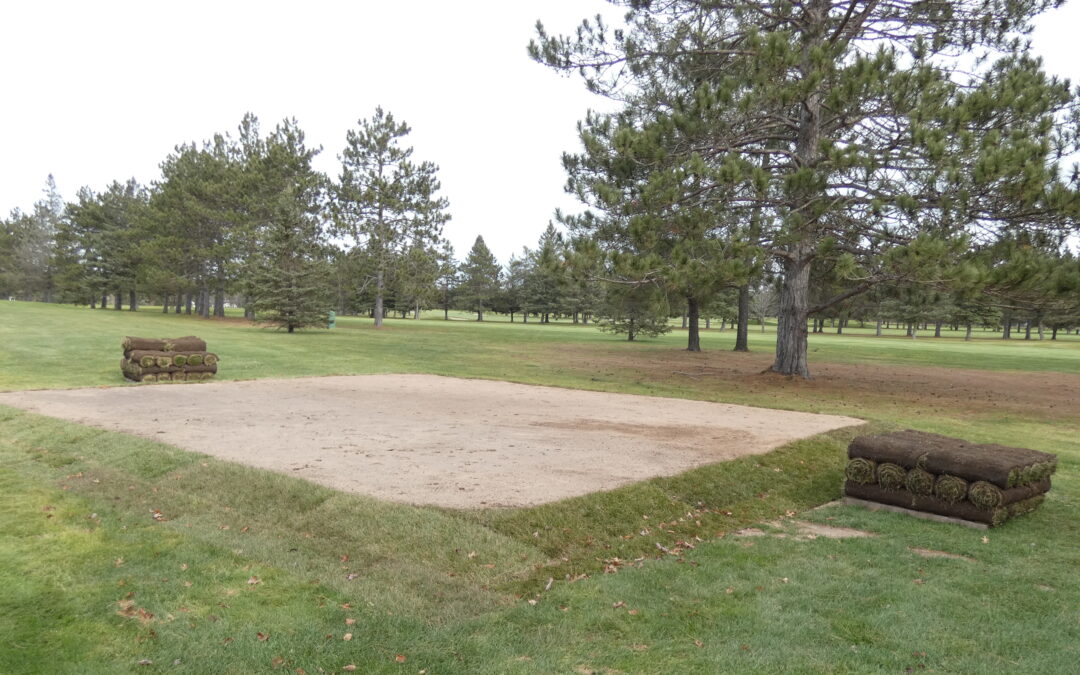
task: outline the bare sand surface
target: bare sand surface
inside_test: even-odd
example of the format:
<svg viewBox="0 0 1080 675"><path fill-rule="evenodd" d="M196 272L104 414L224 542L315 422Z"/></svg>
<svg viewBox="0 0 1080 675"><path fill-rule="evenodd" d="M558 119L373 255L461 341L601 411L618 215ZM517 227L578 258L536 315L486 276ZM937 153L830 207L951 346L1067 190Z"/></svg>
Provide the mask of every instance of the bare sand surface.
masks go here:
<svg viewBox="0 0 1080 675"><path fill-rule="evenodd" d="M109 430L125 432L240 463L292 475L333 488L399 502L460 508L529 506L616 487L652 477L672 475L702 465L767 451L790 441L862 422L855 418L656 397L606 393L425 375L369 375L0 393L1 404Z"/></svg>

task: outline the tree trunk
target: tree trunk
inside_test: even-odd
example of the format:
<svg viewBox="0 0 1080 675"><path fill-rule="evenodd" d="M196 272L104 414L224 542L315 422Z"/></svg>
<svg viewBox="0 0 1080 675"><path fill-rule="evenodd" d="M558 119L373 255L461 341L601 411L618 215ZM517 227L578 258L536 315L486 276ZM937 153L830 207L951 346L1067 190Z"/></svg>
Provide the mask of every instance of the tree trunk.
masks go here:
<svg viewBox="0 0 1080 675"><path fill-rule="evenodd" d="M1002 339L1006 340L1011 339L1012 324L1011 317L1011 313L1007 311L1004 312L1002 320L1003 324L1003 328Z"/></svg>
<svg viewBox="0 0 1080 675"><path fill-rule="evenodd" d="M166 314L169 312L170 305L169 302L169 297L168 293L164 293L162 301L163 309L163 313Z"/></svg>
<svg viewBox="0 0 1080 675"><path fill-rule="evenodd" d="M225 318L225 298L224 279L219 278L217 287L214 294L214 303L213 316L221 318Z"/></svg>
<svg viewBox="0 0 1080 675"><path fill-rule="evenodd" d="M935 323L935 330L934 337L936 338L940 338L941 334L942 322L939 321Z"/></svg>
<svg viewBox="0 0 1080 675"><path fill-rule="evenodd" d="M376 273L375 306L374 309L374 327L377 329L382 327L383 323L383 315L384 274L382 269L378 269Z"/></svg>
<svg viewBox="0 0 1080 675"><path fill-rule="evenodd" d="M1053 328L1052 326L1051 340L1054 341L1057 339L1057 335L1058 329L1055 325Z"/></svg>
<svg viewBox="0 0 1080 675"><path fill-rule="evenodd" d="M113 294L114 310L118 311L122 310L122 290L118 290Z"/></svg>
<svg viewBox="0 0 1080 675"><path fill-rule="evenodd" d="M579 312L575 309L573 313L573 317L572 321L575 325L579 323Z"/></svg>
<svg viewBox="0 0 1080 675"><path fill-rule="evenodd" d="M968 323L966 326L965 338L963 339L966 341L972 341L972 324Z"/></svg>
<svg viewBox="0 0 1080 675"><path fill-rule="evenodd" d="M738 300L738 313L736 331L736 340L734 351L744 352L748 352L749 296L749 284L745 284L739 287Z"/></svg>
<svg viewBox="0 0 1080 675"><path fill-rule="evenodd" d="M421 307L419 302L417 301L415 305L414 316L414 320L420 320L421 312Z"/></svg>
<svg viewBox="0 0 1080 675"><path fill-rule="evenodd" d="M627 341L634 341L635 337L635 330L634 319L631 317L628 324L627 337Z"/></svg>
<svg viewBox="0 0 1080 675"><path fill-rule="evenodd" d="M1029 318L1025 325L1025 340L1031 340L1031 334L1032 322Z"/></svg>
<svg viewBox="0 0 1080 675"><path fill-rule="evenodd" d="M705 329L710 331L711 327L711 317L706 316L705 321Z"/></svg>
<svg viewBox="0 0 1080 675"><path fill-rule="evenodd" d="M444 304L444 321L448 321L449 320L448 311L448 304Z"/></svg>
<svg viewBox="0 0 1080 675"><path fill-rule="evenodd" d="M875 337L882 337L882 321L879 317L876 322Z"/></svg>
<svg viewBox="0 0 1080 675"><path fill-rule="evenodd" d="M700 306L697 298L688 298L688 342L687 351L697 352L701 351L699 330L700 318Z"/></svg>
<svg viewBox="0 0 1080 675"><path fill-rule="evenodd" d="M129 311L138 311L138 296L136 290L132 289L129 292Z"/></svg>
<svg viewBox="0 0 1080 675"><path fill-rule="evenodd" d="M726 317L721 317L721 324L719 329L717 329L721 332L723 332L726 328Z"/></svg>
<svg viewBox="0 0 1080 675"><path fill-rule="evenodd" d="M294 333L294 325L290 323L287 327L287 332L291 334L292 333Z"/></svg>
<svg viewBox="0 0 1080 675"><path fill-rule="evenodd" d="M1041 319L1037 322L1037 328L1038 338L1040 341L1045 339L1044 325Z"/></svg>
<svg viewBox="0 0 1080 675"><path fill-rule="evenodd" d="M484 319L483 318L483 308L482 303L478 303L477 310L477 321L481 323Z"/></svg>
<svg viewBox="0 0 1080 675"><path fill-rule="evenodd" d="M681 324L682 329L687 329L688 325L688 316L686 311L685 310L682 316L682 326Z"/></svg>
<svg viewBox="0 0 1080 675"><path fill-rule="evenodd" d="M97 296L91 296L90 306L92 310L97 308L96 297Z"/></svg>
<svg viewBox="0 0 1080 675"><path fill-rule="evenodd" d="M211 313L210 304L211 299L210 294L210 290L208 284L204 282L199 291L199 315L203 318L209 318Z"/></svg>
<svg viewBox="0 0 1080 675"><path fill-rule="evenodd" d="M775 359L771 371L786 375L796 375L809 379L810 375L807 363L807 325L809 305L808 296L811 261L809 244L800 242L791 248L789 257L782 258L784 277L780 292Z"/></svg>

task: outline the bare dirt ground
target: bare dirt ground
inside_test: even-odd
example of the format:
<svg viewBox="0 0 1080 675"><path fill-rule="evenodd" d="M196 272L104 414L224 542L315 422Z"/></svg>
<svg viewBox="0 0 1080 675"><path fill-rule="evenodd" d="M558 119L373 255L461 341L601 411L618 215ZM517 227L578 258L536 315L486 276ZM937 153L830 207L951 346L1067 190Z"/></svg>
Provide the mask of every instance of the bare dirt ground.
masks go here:
<svg viewBox="0 0 1080 675"><path fill-rule="evenodd" d="M370 375L1 393L0 403L113 431L125 432L248 465L297 476L330 487L399 502L460 508L533 505L620 486L652 477L676 474L697 466L768 451L789 441L862 422L858 419L714 403L421 375Z"/></svg>

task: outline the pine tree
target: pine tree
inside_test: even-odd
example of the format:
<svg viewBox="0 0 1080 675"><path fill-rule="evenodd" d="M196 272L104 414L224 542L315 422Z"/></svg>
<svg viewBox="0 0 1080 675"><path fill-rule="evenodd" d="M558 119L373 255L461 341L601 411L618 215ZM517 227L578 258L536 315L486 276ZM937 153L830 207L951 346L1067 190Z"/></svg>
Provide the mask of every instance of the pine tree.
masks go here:
<svg viewBox="0 0 1080 675"><path fill-rule="evenodd" d="M478 235L466 259L461 266L461 282L459 289L462 301L477 312L477 321L483 321L483 312L499 291L501 269L497 261L484 242L483 237Z"/></svg>
<svg viewBox="0 0 1080 675"><path fill-rule="evenodd" d="M304 143L304 135L293 120L285 120L267 141L265 161L262 166L264 192L272 197L268 207L260 265L255 276L255 308L261 321L275 324L291 333L300 328L327 324L327 258L322 242L322 233L319 216L319 201L325 180L311 168L311 161L318 151L307 148Z"/></svg>
<svg viewBox="0 0 1080 675"><path fill-rule="evenodd" d="M381 327L388 276L407 250L432 250L438 247L443 226L449 219L447 198L437 196L440 184L436 177L438 167L430 162L414 163L411 159L414 149L401 147L400 141L410 133L410 128L379 107L372 118L359 120L359 129L347 132L347 145L340 156L342 170L334 189L333 207L336 233L350 239L354 247L366 248L365 259L371 263L371 279L374 283L374 317L376 327ZM369 285L366 279L361 286Z"/></svg>
<svg viewBox="0 0 1080 675"><path fill-rule="evenodd" d="M1080 198L1061 178L1056 161L1077 147L1080 119L1071 112L1077 102L1067 82L1046 76L1024 37L1038 13L1056 4L1055 0L922 2L748 1L720 2L615 0L627 8L626 27L610 28L599 20L585 24L574 37L547 36L542 27L530 50L535 58L557 69L581 73L591 90L624 101L626 110L615 116L591 116L582 124L587 156L597 159L584 167L599 179L586 186L596 201L626 216L667 217L672 208L718 206L740 226L756 212L764 216L760 244L783 270L774 372L807 377L807 316L868 290L877 282L902 276L886 263L911 259L886 257L889 247L929 246L927 239L955 242L955 250L1011 229L1061 229L1076 219ZM829 247L846 257L847 289L813 306L809 297L811 268ZM645 188L630 192L624 187L630 177ZM641 200L651 192L653 205Z"/></svg>

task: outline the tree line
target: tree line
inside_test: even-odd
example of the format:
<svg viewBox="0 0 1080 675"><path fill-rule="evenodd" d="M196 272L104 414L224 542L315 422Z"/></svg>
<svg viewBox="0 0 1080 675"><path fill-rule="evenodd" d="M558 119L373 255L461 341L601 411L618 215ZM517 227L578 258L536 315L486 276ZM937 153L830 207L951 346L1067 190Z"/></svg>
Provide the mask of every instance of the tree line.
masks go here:
<svg viewBox="0 0 1080 675"><path fill-rule="evenodd" d="M589 206L583 213L555 215L565 231L550 227L535 246L501 266L480 239L460 264L440 233L450 214L432 163L414 161L402 141L410 130L381 109L348 133L337 177L319 176L296 121L287 120L263 137L253 116L245 117L236 134L175 148L155 184L115 183L99 194L83 189L76 202L62 206L51 192L29 212L11 214L0 247L4 288L36 298L82 302L158 297L168 309L221 315L226 297L237 297L250 316L272 316L290 329L314 321L327 306L381 317L434 307L497 311L542 321L568 315L634 336L664 331L670 316L685 315L688 349L700 350L699 324L717 316L738 326L736 348L745 348L750 315L778 317L774 372L808 377L807 334L851 321L901 322L914 338L924 327L999 325L1007 338L1014 328L1052 332L1077 326L1080 265L1068 245L1080 219L1080 171L1063 165L1080 147L1080 101L1068 81L1046 75L1027 38L1034 18L1056 1L928 3L916 0L776 0L612 0L626 10L622 26L587 19L572 36L549 35L540 24L528 51L538 63L583 78L586 88L617 103L614 113L589 112L579 125L582 150L564 155L568 191Z"/></svg>

